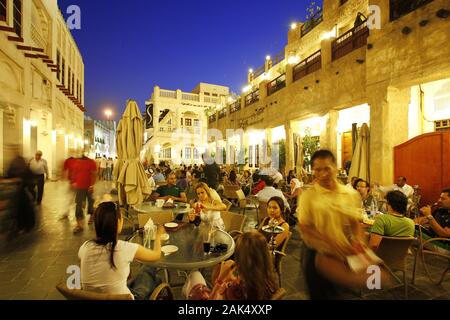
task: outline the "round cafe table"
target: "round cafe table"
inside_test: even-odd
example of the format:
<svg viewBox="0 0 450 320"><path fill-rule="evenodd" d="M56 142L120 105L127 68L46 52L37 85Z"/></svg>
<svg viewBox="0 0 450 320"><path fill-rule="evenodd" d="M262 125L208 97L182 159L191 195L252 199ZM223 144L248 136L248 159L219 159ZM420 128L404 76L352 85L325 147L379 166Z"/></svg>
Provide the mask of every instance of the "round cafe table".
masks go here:
<svg viewBox="0 0 450 320"><path fill-rule="evenodd" d="M217 230L212 234L211 241L211 248L220 243L228 245L226 252L205 254L203 250L203 236L207 229L203 223L198 227L191 223L181 222L176 230L166 229L166 231L169 235L168 241L161 241L161 246L170 245L174 245L178 247L178 251L167 255L162 254L160 260L152 262L146 262L145 264L156 267L170 269L192 270L211 267L229 258L234 253L235 247L235 243L232 237L226 232L221 230ZM137 234L129 241L143 245L143 235Z"/></svg>

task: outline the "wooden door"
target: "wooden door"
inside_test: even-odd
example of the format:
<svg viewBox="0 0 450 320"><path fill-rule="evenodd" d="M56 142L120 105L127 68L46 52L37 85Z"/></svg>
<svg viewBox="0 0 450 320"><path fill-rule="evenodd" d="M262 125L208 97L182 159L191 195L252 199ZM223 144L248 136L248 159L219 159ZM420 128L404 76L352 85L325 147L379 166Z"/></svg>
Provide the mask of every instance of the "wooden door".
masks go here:
<svg viewBox="0 0 450 320"><path fill-rule="evenodd" d="M394 148L394 179L399 176L406 176L408 185L419 185L421 196L421 204L426 205L436 202L442 189L450 187L450 132L435 132L418 136Z"/></svg>
<svg viewBox="0 0 450 320"><path fill-rule="evenodd" d="M352 131L349 131L342 134L342 144L341 148L342 152L342 158L341 156L342 161L341 166L342 164L342 168L345 168L345 163L352 160L353 151L352 148L352 142L353 144L352 137Z"/></svg>

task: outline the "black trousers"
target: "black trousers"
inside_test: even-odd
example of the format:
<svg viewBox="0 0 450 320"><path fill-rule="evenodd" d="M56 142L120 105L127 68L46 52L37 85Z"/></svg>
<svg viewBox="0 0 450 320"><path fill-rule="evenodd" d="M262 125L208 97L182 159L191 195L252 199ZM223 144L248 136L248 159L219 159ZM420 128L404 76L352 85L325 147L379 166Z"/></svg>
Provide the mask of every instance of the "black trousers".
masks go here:
<svg viewBox="0 0 450 320"><path fill-rule="evenodd" d="M43 173L42 175L34 175L34 178L32 183L30 186L30 190L29 190L35 201L37 201L38 204L41 204L43 196L44 188L45 177ZM37 184L37 196L35 190Z"/></svg>
<svg viewBox="0 0 450 320"><path fill-rule="evenodd" d="M338 294L336 286L331 282L327 279L322 276L317 270L315 264L315 260L317 252L303 245L302 252L302 258L303 263L302 266L311 301L312 300L327 300L338 299Z"/></svg>

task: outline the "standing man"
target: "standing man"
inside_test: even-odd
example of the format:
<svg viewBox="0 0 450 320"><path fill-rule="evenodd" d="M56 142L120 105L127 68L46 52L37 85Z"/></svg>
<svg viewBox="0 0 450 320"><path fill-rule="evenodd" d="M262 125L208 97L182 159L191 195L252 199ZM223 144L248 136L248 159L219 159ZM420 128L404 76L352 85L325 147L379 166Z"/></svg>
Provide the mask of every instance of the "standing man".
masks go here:
<svg viewBox="0 0 450 320"><path fill-rule="evenodd" d="M34 158L30 160L29 165L30 169L34 176L33 182L30 189L30 193L32 194L34 200L36 200L38 205L40 205L42 201L44 189L44 184L46 179L49 179L48 169L46 160L42 158L42 151L37 151ZM35 187L37 184L37 196L36 198Z"/></svg>
<svg viewBox="0 0 450 320"><path fill-rule="evenodd" d="M104 154L103 157L100 158L100 163L99 176L100 180L106 180L107 166L107 160Z"/></svg>
<svg viewBox="0 0 450 320"><path fill-rule="evenodd" d="M202 157L205 164L204 171L203 171L205 176L207 185L211 188L217 190L217 189L219 185L219 178L221 173L220 168L217 163L216 163L214 158L210 157L208 157L204 154Z"/></svg>
<svg viewBox="0 0 450 320"><path fill-rule="evenodd" d="M83 221L84 223L84 210L86 198L88 202L88 214L90 215L89 224L93 223L93 207L94 201L92 196L93 192L93 187L95 183L96 177L96 170L97 170L95 161L83 155L82 158L76 160L74 167L74 182L73 187L76 191L76 209L75 213L76 215L77 225L72 232L77 233L84 231Z"/></svg>

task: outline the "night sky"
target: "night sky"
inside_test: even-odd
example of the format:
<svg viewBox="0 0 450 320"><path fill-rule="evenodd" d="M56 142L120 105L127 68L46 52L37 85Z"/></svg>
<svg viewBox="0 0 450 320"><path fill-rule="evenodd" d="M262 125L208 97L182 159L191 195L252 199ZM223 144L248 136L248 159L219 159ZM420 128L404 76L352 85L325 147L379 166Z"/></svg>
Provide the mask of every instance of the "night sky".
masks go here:
<svg viewBox="0 0 450 320"><path fill-rule="evenodd" d="M71 5L79 5L82 14L81 29L71 31L83 56L85 67L85 103L87 114L99 119L105 119L103 112L107 106L114 111L114 118L119 119L124 109L126 99L136 99L142 111L145 107L144 101L150 97L154 86L158 85L164 89L190 91L200 82L229 86L233 92L239 94L246 81L248 69L261 66L267 54L274 55L283 49L287 43L287 33L292 22L304 20L309 0L131 0L127 1L111 0L57 0L61 10L66 17L66 8Z"/></svg>

